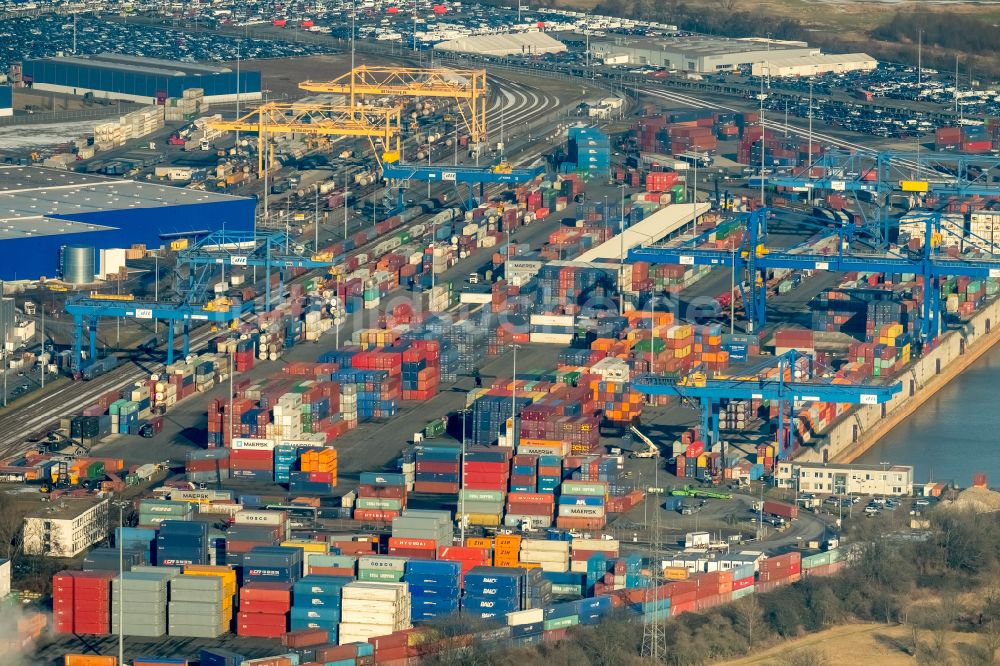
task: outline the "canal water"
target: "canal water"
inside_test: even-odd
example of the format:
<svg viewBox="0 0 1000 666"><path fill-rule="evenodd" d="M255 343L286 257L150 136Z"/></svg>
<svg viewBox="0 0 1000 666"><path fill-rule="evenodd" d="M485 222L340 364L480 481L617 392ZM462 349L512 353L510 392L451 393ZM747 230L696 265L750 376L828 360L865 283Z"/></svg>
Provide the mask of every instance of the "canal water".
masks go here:
<svg viewBox="0 0 1000 666"><path fill-rule="evenodd" d="M1000 345L984 355L959 376L921 406L913 415L897 426L857 461L872 464L887 462L914 466L914 483L924 483L928 481L952 481L963 488L971 485L973 475L978 472L986 473L991 486L1000 486Z"/></svg>

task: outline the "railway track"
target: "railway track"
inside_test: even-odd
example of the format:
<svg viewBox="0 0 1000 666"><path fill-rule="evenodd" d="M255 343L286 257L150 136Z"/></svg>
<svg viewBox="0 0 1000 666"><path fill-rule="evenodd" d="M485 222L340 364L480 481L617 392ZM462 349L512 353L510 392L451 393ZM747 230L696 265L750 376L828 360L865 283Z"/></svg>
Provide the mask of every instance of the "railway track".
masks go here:
<svg viewBox="0 0 1000 666"><path fill-rule="evenodd" d="M0 455L11 456L26 450L27 439L33 434L50 429L58 423L59 418L76 413L95 402L101 394L136 382L164 369L163 363L139 363L130 360L109 373L88 382L64 384L51 392L0 415ZM496 77L500 94L494 96L487 112L488 123L499 123L502 114L505 124L526 123L546 115L557 109L560 99L551 93L536 91L523 84ZM190 348L193 353L203 350L210 339L219 334L206 325L191 331ZM518 164L531 162L547 149L547 144L539 142L513 161ZM408 231L414 227L425 225L432 215L421 215L405 225L393 230L393 234ZM373 249L380 239L375 240L354 250L352 254L364 253ZM504 187L497 185L486 189L491 195ZM298 279L306 280L311 273Z"/></svg>

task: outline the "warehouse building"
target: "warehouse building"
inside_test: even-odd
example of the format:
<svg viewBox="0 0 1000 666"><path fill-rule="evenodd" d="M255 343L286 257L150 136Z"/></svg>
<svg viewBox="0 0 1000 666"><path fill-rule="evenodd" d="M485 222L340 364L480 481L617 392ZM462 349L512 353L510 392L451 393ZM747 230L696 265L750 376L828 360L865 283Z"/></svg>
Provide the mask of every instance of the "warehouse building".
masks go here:
<svg viewBox="0 0 1000 666"><path fill-rule="evenodd" d="M861 53L849 54L828 54L809 56L770 57L764 61L752 64L752 75L757 76L786 77L807 77L830 73L836 74L857 71L871 71L877 68L879 62L867 54Z"/></svg>
<svg viewBox="0 0 1000 666"><path fill-rule="evenodd" d="M12 86L0 86L0 117L11 116L13 115L13 109Z"/></svg>
<svg viewBox="0 0 1000 666"><path fill-rule="evenodd" d="M749 39L728 39L697 36L699 37L620 38L591 45L592 56L602 60L620 62L621 56L627 56L629 65L645 65L689 72L706 74L752 67L756 63L779 57L802 57L819 55L820 49L810 47L804 42Z"/></svg>
<svg viewBox="0 0 1000 666"><path fill-rule="evenodd" d="M779 462L774 476L776 486L806 492L821 494L854 495L907 496L913 493L913 467L904 465L879 465L808 463Z"/></svg>
<svg viewBox="0 0 1000 666"><path fill-rule="evenodd" d="M22 81L35 89L77 95L91 94L95 97L149 103L164 104L167 98L181 98L186 89L202 89L207 104L234 101L238 93L242 101L262 99L261 74L257 71L240 70L238 87L236 72L226 67L213 66L115 54L99 54L88 56L64 56L24 61L22 68Z"/></svg>
<svg viewBox="0 0 1000 666"><path fill-rule="evenodd" d="M91 546L107 538L109 526L109 502L107 498L102 499L62 497L25 516L23 527L23 545L25 554L55 557L75 557Z"/></svg>
<svg viewBox="0 0 1000 666"><path fill-rule="evenodd" d="M489 35L468 36L437 43L434 49L494 56L521 55L536 55L565 52L567 48L564 44L542 32L523 32Z"/></svg>
<svg viewBox="0 0 1000 666"><path fill-rule="evenodd" d="M3 166L0 170L0 257L0 280L35 280L42 276L53 277L61 273L60 259L66 248L72 248L74 257L89 256L90 266L77 266L81 273L94 272L98 277L117 271L124 260L124 252L111 253L110 248L128 248L134 243L156 248L175 238L199 235L224 228L232 230L252 230L256 199L37 167ZM103 253L105 258L104 265L96 264ZM81 247L90 252L78 252Z"/></svg>

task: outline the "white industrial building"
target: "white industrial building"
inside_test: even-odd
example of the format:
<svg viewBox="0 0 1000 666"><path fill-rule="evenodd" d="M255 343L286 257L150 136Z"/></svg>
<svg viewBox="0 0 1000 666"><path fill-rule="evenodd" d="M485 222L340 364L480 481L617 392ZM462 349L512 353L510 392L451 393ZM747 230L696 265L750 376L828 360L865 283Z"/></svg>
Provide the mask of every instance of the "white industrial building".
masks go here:
<svg viewBox="0 0 1000 666"><path fill-rule="evenodd" d="M470 36L466 36L442 42L435 45L433 49L495 56L520 55L536 55L565 52L567 49L565 45L543 32L520 32L511 33Z"/></svg>
<svg viewBox="0 0 1000 666"><path fill-rule="evenodd" d="M779 462L774 477L776 486L815 494L904 496L911 495L913 490L913 467L904 465L876 465Z"/></svg>
<svg viewBox="0 0 1000 666"><path fill-rule="evenodd" d="M24 553L54 557L73 557L83 552L91 546L107 538L109 526L109 499L60 497L24 518L23 535Z"/></svg>
<svg viewBox="0 0 1000 666"><path fill-rule="evenodd" d="M746 39L729 39L699 36L695 37L681 37L639 38L623 37L591 44L591 52L594 57L606 62L622 64L622 56L627 56L629 65L644 65L697 73L713 73L751 67L755 64L779 57L804 57L820 55L820 49L810 47L804 42Z"/></svg>
<svg viewBox="0 0 1000 666"><path fill-rule="evenodd" d="M826 54L807 56L790 56L770 57L763 61L752 65L751 73L755 76L788 77L807 77L830 73L838 74L854 71L870 71L876 69L879 61L865 53L851 53L849 54Z"/></svg>

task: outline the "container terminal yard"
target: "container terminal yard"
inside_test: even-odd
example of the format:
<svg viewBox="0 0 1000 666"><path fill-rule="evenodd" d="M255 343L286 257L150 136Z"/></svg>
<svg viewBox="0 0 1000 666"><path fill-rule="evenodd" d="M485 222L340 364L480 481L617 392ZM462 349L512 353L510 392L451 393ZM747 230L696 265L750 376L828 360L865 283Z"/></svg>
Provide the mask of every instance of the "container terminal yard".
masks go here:
<svg viewBox="0 0 1000 666"><path fill-rule="evenodd" d="M572 640L574 628L617 618L650 626L848 568L858 552L847 528L909 511L913 525L949 491L950 480L916 479L911 464L854 461L994 344L998 317L1000 132L989 95L961 94L933 75L856 54L825 55L801 42L742 41L693 36L668 26L549 10L532 12L524 26L499 31L518 11L428 5L421 21L381 2L302 17L295 2L278 16L250 4L163 31L162 17L72 18L73 56L48 50L30 35L63 15L21 16L7 37L11 114L0 119L0 323L4 360L0 409L0 497L12 558L0 564L0 591L17 626L1 637L23 663L73 666L419 664L482 642L497 650ZM6 129L57 139L4 143ZM986 487L985 473L956 483Z"/></svg>

